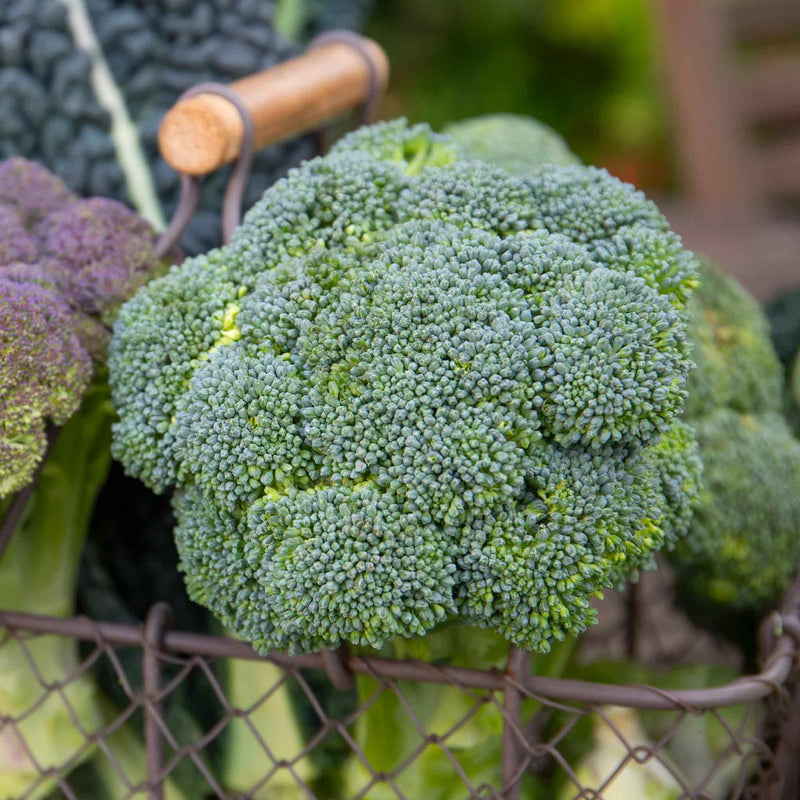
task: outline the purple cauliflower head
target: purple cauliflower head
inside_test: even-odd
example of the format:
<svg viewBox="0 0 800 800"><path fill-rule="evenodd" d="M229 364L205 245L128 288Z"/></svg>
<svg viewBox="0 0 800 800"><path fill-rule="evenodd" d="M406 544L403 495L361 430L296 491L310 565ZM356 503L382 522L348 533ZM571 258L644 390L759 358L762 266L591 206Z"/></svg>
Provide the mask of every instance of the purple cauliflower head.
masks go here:
<svg viewBox="0 0 800 800"><path fill-rule="evenodd" d="M0 499L28 484L45 451L47 424L61 425L77 410L95 365L103 362L110 333L110 323L117 307L162 266L154 251L155 234L144 220L118 202L102 198L79 199L41 165L19 158L0 162Z"/></svg>

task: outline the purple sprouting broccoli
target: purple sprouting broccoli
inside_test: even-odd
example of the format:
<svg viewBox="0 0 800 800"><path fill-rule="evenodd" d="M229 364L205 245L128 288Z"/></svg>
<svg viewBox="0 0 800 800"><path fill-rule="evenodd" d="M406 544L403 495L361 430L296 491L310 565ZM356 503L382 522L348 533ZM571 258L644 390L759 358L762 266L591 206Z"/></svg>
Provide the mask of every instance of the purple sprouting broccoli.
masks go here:
<svg viewBox="0 0 800 800"><path fill-rule="evenodd" d="M59 288L74 308L103 322L151 275L156 263L150 225L119 202L104 198L89 198L49 214L38 226L43 258Z"/></svg>
<svg viewBox="0 0 800 800"><path fill-rule="evenodd" d="M0 522L16 527L0 562L0 610L63 616L73 613L79 563L95 499L109 470L111 427L115 414L109 395L105 355L115 309L162 266L154 251L154 234L146 222L116 201L99 198L80 200L62 182L37 163L17 159L0 162ZM13 720L0 737L0 797L43 796L73 767L92 754L86 736L103 731L108 721L92 675L66 679L81 670L76 642L57 637L42 637L24 644L7 640L0 649L0 718ZM64 683L63 695L47 690L47 684ZM32 479L41 464L34 488Z"/></svg>
<svg viewBox="0 0 800 800"><path fill-rule="evenodd" d="M94 369L103 363L112 319L118 306L160 266L154 251L154 234L146 222L119 202L104 198L79 199L41 165L22 159L0 161L0 403L0 499L28 484L45 450L45 431L49 422L61 426L78 408Z"/></svg>
<svg viewBox="0 0 800 800"><path fill-rule="evenodd" d="M46 449L45 427L48 420L62 425L77 409L90 378L92 369L91 359L74 332L68 307L55 292L36 284L19 281L17 276L7 276L0 268L0 396L2 400L2 417L0 421L0 498L22 488L29 482Z"/></svg>

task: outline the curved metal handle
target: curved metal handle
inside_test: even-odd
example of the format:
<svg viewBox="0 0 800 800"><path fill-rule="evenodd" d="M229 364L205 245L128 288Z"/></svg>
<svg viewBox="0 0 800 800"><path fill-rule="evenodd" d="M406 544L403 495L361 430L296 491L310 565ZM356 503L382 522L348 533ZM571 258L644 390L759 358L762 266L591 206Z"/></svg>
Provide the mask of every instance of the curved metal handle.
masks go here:
<svg viewBox="0 0 800 800"><path fill-rule="evenodd" d="M230 87L224 84L212 83L201 83L191 88L180 97L179 103L197 96L210 95L222 97L234 107L240 116L243 132L243 136L238 157L225 191L222 209L222 240L224 244L229 243L233 232L241 220L243 198L254 155L254 126L248 109L244 103ZM197 177L181 173L180 200L166 230L158 239L155 249L158 256L163 257L174 248L191 220L197 206L199 190Z"/></svg>
<svg viewBox="0 0 800 800"><path fill-rule="evenodd" d="M242 202L255 151L267 144L291 134L313 129L346 110L361 106L360 122L367 122L372 116L388 79L388 61L382 49L373 41L349 31L330 31L312 40L305 55L231 84L201 83L183 93L162 122L159 134L160 154L181 174L180 199L166 231L157 239L156 254L164 258L177 244L196 210L199 192L197 179L232 160L237 162L225 191L222 210L222 240L226 245L241 220Z"/></svg>
<svg viewBox="0 0 800 800"><path fill-rule="evenodd" d="M261 72L232 83L230 87L249 113L253 126L256 149L299 133L312 130L333 118L362 104L370 114L388 80L388 58L376 42L347 31L331 31L315 39L304 54ZM182 97L166 114L159 129L158 142L162 157L179 172L197 176L205 175L234 160L241 152L244 136L241 111L230 97L217 92L198 92Z"/></svg>

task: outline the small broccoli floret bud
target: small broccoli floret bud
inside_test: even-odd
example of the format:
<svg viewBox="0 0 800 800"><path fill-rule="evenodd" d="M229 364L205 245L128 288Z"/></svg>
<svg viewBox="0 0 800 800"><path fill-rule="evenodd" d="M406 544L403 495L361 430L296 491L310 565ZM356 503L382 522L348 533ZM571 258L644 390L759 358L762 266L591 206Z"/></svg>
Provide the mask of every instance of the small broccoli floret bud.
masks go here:
<svg viewBox="0 0 800 800"><path fill-rule="evenodd" d="M304 486L318 479L317 455L306 445L302 435L300 410L305 389L291 364L262 352L222 347L195 371L189 389L178 404L175 427L184 473L211 489L217 502L233 512L239 505L254 502L268 490L284 491L290 486Z"/></svg>
<svg viewBox="0 0 800 800"><path fill-rule="evenodd" d="M606 504L603 487L613 494L618 471L603 463L604 459L588 453L568 453L545 445L532 460L526 483L527 490L518 503L500 505L474 517L463 529L460 542L458 599L460 612L470 622L499 631L505 638L535 650L546 651L552 641L582 631L594 616L587 598L608 581L614 556L594 556L594 542L601 524L602 509ZM588 484L581 484L581 477L590 479ZM592 470L593 465L601 469L596 474ZM609 535L609 543L617 541Z"/></svg>
<svg viewBox="0 0 800 800"><path fill-rule="evenodd" d="M787 587L800 557L800 496L796 488L800 485L800 442L794 439L782 418L774 414L752 416L724 409L693 422L701 448L704 470L700 501L692 521L690 533L680 542L671 557L688 588L713 602L738 608L765 608Z"/></svg>
<svg viewBox="0 0 800 800"><path fill-rule="evenodd" d="M408 179L396 166L379 161L360 152L335 154L308 162L300 169L291 171L285 180L277 182L246 215L244 224L235 232L229 249L230 255L239 262L241 281L253 280L264 271L276 267L288 257L301 258L318 247L336 249L361 245L380 231L390 228L399 221L397 208L401 202L401 194L408 184Z"/></svg>
<svg viewBox="0 0 800 800"><path fill-rule="evenodd" d="M348 641L377 646L390 637L420 635L454 614L536 649L583 629L591 619L590 595L653 563L653 552L684 534L698 468L689 431L674 432L688 369L684 302L691 291L694 265L651 202L602 171L570 167L519 178L484 163L441 159L428 128L383 124L350 136L327 157L308 162L271 188L250 211L229 246L189 261L147 286L119 312L110 357L112 390L120 415L113 448L128 470L158 490L178 486L179 543L191 592L259 648L317 649ZM230 587L235 585L243 612L234 609ZM225 584L214 598L215 568Z"/></svg>
<svg viewBox="0 0 800 800"><path fill-rule="evenodd" d="M671 298L676 307L683 308L699 284L699 263L693 253L684 249L680 237L670 231L663 231L644 225L636 224L629 227L623 227L611 238L596 243L592 253L595 259L615 270L632 271L650 286Z"/></svg>
<svg viewBox="0 0 800 800"><path fill-rule="evenodd" d="M120 415L120 421L116 426L112 451L117 459L124 452L126 469L156 491L162 491L176 479L177 469L173 451L174 443L173 427L178 400L184 393L195 368L217 347L226 341L223 335L227 309L235 307L239 298L239 286L228 278L228 266L216 250L170 269L169 274L153 281L146 292L140 292L125 304L114 325L114 335L108 354L112 399Z"/></svg>
<svg viewBox="0 0 800 800"><path fill-rule="evenodd" d="M410 181L401 198L401 210L404 218L431 220L443 219L462 230L483 229L504 237L544 226L537 223L536 196L525 183L510 176L499 168L479 162L456 162L447 168L433 169L420 175L418 179Z"/></svg>
<svg viewBox="0 0 800 800"><path fill-rule="evenodd" d="M699 446L692 428L678 421L661 436L657 444L647 449L643 457L647 465L645 471L653 474L657 482L657 489L663 501L658 525L664 537L666 549L673 549L686 534L699 499L703 468Z"/></svg>
<svg viewBox="0 0 800 800"><path fill-rule="evenodd" d="M467 119L449 125L442 131L454 141L459 155L465 158L483 161L494 164L513 174L530 174L545 164L567 166L580 163L578 157L571 152L565 140L554 130L537 120L519 115L500 113Z"/></svg>
<svg viewBox="0 0 800 800"><path fill-rule="evenodd" d="M451 590L455 580L452 546L440 530L425 524L418 514L407 511L392 493L383 493L370 481L362 484L286 492L285 497L263 504L265 541L276 542L274 553L264 560L259 579L267 589L284 632L303 649L342 640L379 647L388 639L397 635L410 637L424 634L455 611Z"/></svg>
<svg viewBox="0 0 800 800"><path fill-rule="evenodd" d="M659 443L639 451L564 448L543 444L531 448L524 494L515 503L502 503L473 518L462 530L458 561L460 581L457 588L460 613L474 624L498 630L509 640L538 651L549 649L549 642L582 632L594 619L595 612L588 600L604 587L616 585L635 570L652 567L653 556L668 539L683 533L696 498L699 463L690 430L684 429L676 434L668 433ZM668 494L680 472L686 497Z"/></svg>
<svg viewBox="0 0 800 800"><path fill-rule="evenodd" d="M783 376L780 364L769 337L769 324L759 304L736 280L706 262L700 272L700 287L689 305L691 320L688 334L693 346L692 357L697 366L691 373L687 385L686 415L698 418L718 407L726 407L746 413L779 412L782 406L783 390Z"/></svg>
<svg viewBox="0 0 800 800"><path fill-rule="evenodd" d="M536 404L540 407L555 441L563 445L579 444L600 446L609 441L647 441L669 426L683 407L683 385L688 349L677 311L667 299L633 275L601 268L567 277L553 289L544 294L533 322L539 346L533 351Z"/></svg>
<svg viewBox="0 0 800 800"><path fill-rule="evenodd" d="M250 510L250 519L225 510L204 494L199 487L194 486L174 493L173 506L177 519L175 538L189 597L213 611L228 629L261 644L261 649L286 646L287 641L271 611L271 601L262 582L257 578L263 559L273 551L263 534L262 503L255 503Z"/></svg>
<svg viewBox="0 0 800 800"><path fill-rule="evenodd" d="M523 179L535 197L532 227L543 228L553 233L563 233L575 241L585 245L596 245L635 225L646 227L660 233L668 232L668 225L655 204L645 198L644 194L610 176L606 170L593 167L560 167L549 165L544 167L535 175Z"/></svg>

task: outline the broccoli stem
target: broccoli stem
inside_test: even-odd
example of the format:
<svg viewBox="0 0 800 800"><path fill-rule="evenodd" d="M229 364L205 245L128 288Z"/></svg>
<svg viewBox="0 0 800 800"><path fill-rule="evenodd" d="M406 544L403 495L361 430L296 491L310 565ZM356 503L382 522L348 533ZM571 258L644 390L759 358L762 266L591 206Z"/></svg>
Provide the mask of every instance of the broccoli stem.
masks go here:
<svg viewBox="0 0 800 800"><path fill-rule="evenodd" d="M110 466L110 434L114 413L105 376L99 373L85 396L80 410L64 425L49 453L28 506L0 562L0 610L66 616L73 612L76 577L92 507ZM87 673L69 681L81 664L76 641L65 637L45 636L32 638L7 638L0 647L0 718L19 719L17 723L0 724L0 797L42 797L55 787L57 778L41 776L44 770L59 767L66 773L91 755L93 746L86 738L103 724L94 681ZM47 685L68 680L62 691L50 690ZM24 792L35 786L30 795Z"/></svg>
<svg viewBox="0 0 800 800"><path fill-rule="evenodd" d="M244 793L255 800L308 800L308 791L302 787L313 778L314 769L309 755L298 759L306 744L291 703L288 684L279 668L268 662L233 659L227 663L225 687L227 698L232 708L247 711L247 720L235 717L226 728L223 748L221 782L226 791ZM272 774L273 761L285 760L292 766L280 767Z"/></svg>
<svg viewBox="0 0 800 800"><path fill-rule="evenodd" d="M0 609L65 617L73 611L76 579L89 521L96 497L106 478L110 465L111 424L115 417L105 376L97 375L86 393L80 408L61 429L42 468L35 490L23 517L0 563Z"/></svg>
<svg viewBox="0 0 800 800"><path fill-rule="evenodd" d="M421 746L423 734L441 736L442 744L430 743L392 779L394 784L407 797L423 797L427 800L455 800L464 796L465 784L453 765L452 756L457 760L474 790L483 785L499 787L501 783L503 712L503 695L442 685L398 680L397 686L406 703L390 687L385 689L359 718L355 730L355 737L373 771L392 774ZM437 663L484 668L504 668L509 646L499 635L485 630L457 625L447 625L422 639L409 641L397 639L381 654L393 657L416 657ZM360 759L353 755L345 768L346 796L362 796L367 800L390 800L399 796L390 782L377 782L361 795L373 778ZM548 654L532 654L531 672L557 678L568 670L576 651L579 639L572 637L562 642L556 642ZM369 704L381 687L372 677L360 676L356 680L360 706ZM537 701L525 700L523 704L523 720L528 719L542 707ZM410 716L406 702L413 710L416 721Z"/></svg>

